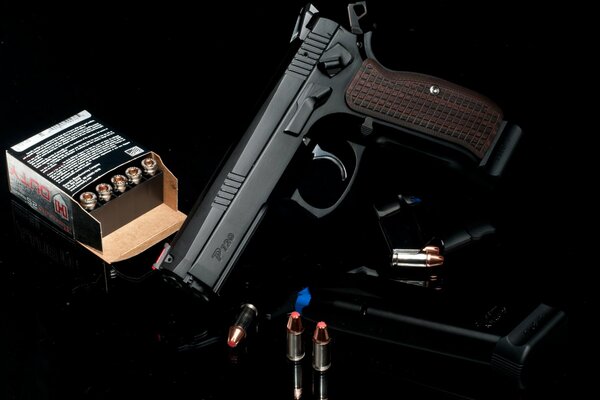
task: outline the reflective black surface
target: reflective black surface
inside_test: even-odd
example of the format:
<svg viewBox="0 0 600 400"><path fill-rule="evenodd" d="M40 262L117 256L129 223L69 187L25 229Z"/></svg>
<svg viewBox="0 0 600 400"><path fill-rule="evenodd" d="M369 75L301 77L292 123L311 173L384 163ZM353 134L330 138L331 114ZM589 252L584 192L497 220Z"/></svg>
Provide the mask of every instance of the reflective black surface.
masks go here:
<svg viewBox="0 0 600 400"><path fill-rule="evenodd" d="M496 223L498 235L486 245L456 254L442 292L469 310L500 303L523 304L546 302L569 313L574 355L583 355L590 336L583 323L590 308L592 280L587 277L585 260L591 244L579 228L587 215L585 156L578 157L586 132L573 123L573 77L584 59L571 49L574 42L585 43L585 32L557 22L571 19L566 10L530 9L511 3L460 5L436 0L428 3L389 5L384 2L368 2L370 16L377 24L373 49L384 66L438 76L485 94L499 104L508 119L520 125L526 133L505 175L492 191L472 185L455 172L445 172L397 149L374 150L350 203L325 222L313 221L284 202L278 203L248 250L244 265L221 300L209 305L149 269L160 252L160 244L129 261L110 267L47 227L9 195L5 173L1 179L0 332L3 376L0 380L0 399L109 399L135 396L217 399L259 395L264 398L292 398L293 369L285 359L285 322L275 311L295 290L353 266L368 264L378 240L369 204L393 191L424 194L425 204L420 217L433 233L482 215ZM180 210L188 212L228 148L248 125L262 95L285 53L301 2L285 2L273 8L261 3L237 6L221 3L202 6L202 13L192 12L185 4L131 5L105 2L70 7L53 4L20 9L0 8L0 143L6 148L85 108L158 154L180 180ZM533 394L507 394L476 379L464 381L461 370L449 368L445 380L463 382L450 393L426 386L401 359L389 363L381 347L345 337L334 344L328 388L330 398L391 398L440 398L541 397L548 393L569 393L581 387L570 380L582 370L574 361ZM252 300L272 314L236 353L226 347L224 337L240 302ZM345 4L337 1L316 5L325 16L347 25ZM304 376L306 398L310 398L312 377L307 354Z"/></svg>

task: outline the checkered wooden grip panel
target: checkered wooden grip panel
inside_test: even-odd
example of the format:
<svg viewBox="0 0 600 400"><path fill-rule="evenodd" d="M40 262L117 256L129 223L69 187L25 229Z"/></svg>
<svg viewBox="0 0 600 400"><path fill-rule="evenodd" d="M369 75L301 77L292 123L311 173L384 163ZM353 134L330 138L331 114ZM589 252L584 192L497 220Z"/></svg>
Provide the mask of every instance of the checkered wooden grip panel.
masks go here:
<svg viewBox="0 0 600 400"><path fill-rule="evenodd" d="M346 102L351 109L366 115L462 146L480 159L484 157L493 142L503 117L502 112L493 102L477 93L441 79L417 73L389 71L373 60L366 59L346 90Z"/></svg>

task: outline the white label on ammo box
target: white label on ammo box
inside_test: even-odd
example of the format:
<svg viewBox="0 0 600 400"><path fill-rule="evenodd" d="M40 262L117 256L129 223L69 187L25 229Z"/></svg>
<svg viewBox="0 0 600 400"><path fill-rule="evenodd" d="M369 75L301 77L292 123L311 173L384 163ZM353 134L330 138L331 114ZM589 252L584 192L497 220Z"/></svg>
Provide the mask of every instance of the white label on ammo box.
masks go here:
<svg viewBox="0 0 600 400"><path fill-rule="evenodd" d="M85 110L84 110L79 113L35 135L12 147L13 150L17 152L21 152L51 136L83 120L91 117L91 114Z"/></svg>
<svg viewBox="0 0 600 400"><path fill-rule="evenodd" d="M22 163L50 181L67 193L73 195L87 186L115 167L126 163L135 156L147 152L143 148L96 119L88 111L83 111L30 138L13 147L12 151L19 151L17 157Z"/></svg>

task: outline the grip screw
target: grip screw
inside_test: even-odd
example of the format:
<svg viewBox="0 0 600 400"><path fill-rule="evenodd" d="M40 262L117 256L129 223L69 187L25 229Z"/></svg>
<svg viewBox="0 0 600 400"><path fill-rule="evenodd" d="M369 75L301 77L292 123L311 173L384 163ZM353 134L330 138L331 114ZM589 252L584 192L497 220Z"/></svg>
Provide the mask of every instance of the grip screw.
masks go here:
<svg viewBox="0 0 600 400"><path fill-rule="evenodd" d="M434 95L438 95L440 92L440 88L438 86L432 85L429 89L430 94Z"/></svg>

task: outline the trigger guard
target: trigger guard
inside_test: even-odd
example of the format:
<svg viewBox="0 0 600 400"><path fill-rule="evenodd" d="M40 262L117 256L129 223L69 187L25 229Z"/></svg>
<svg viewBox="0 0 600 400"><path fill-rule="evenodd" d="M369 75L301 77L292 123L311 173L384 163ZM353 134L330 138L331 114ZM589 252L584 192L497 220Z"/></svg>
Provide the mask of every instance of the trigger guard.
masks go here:
<svg viewBox="0 0 600 400"><path fill-rule="evenodd" d="M296 189L290 199L298 203L303 208L308 211L316 217L321 218L329 214L337 208L345 198L349 192L354 182L364 150L364 146L352 142L348 142L353 150L355 157L355 165L354 170L343 193L335 203L329 207L323 208L316 207L308 203L302 196L299 190Z"/></svg>

